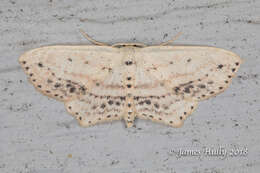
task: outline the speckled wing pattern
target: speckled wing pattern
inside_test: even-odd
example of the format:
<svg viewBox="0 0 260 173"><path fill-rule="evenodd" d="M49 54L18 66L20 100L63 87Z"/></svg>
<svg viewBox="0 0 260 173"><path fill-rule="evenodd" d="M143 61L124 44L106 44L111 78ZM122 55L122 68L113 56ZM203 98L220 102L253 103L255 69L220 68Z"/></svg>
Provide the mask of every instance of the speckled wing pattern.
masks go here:
<svg viewBox="0 0 260 173"><path fill-rule="evenodd" d="M180 127L184 121L195 109L199 101L212 97L224 91L230 83L232 78L239 67L241 63L241 59L235 54L227 50L211 47L189 46L152 46L140 48L131 44L128 46L120 46L116 47L108 46L50 46L31 50L22 55L19 60L21 65L28 76L32 84L42 93L65 103L66 110L78 120L80 125L86 127L100 123L116 120L124 119L127 127L131 127L134 123L135 118L147 119L175 127Z"/></svg>

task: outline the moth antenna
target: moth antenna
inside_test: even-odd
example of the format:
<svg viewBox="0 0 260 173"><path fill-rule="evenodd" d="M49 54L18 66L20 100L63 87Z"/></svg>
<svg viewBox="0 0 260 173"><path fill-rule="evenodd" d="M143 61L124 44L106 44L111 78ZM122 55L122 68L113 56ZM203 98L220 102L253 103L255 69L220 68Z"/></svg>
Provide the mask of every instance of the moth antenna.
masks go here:
<svg viewBox="0 0 260 173"><path fill-rule="evenodd" d="M176 39L177 41L177 39L182 33L183 32L179 32L177 35L170 40L166 42L160 44L157 46L164 46L169 44L175 41Z"/></svg>
<svg viewBox="0 0 260 173"><path fill-rule="evenodd" d="M99 42L93 39L88 35L81 29L79 29L79 30L84 37L91 42L97 45L104 46L109 46L111 45L101 42Z"/></svg>

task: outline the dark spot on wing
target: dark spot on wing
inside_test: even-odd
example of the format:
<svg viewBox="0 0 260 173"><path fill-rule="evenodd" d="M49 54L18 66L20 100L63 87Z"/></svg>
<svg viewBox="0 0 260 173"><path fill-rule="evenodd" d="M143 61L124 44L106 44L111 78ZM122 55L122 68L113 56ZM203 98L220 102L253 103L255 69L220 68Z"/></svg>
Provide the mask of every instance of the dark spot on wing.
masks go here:
<svg viewBox="0 0 260 173"><path fill-rule="evenodd" d="M206 88L206 85L202 84L199 84L198 87L201 88Z"/></svg>
<svg viewBox="0 0 260 173"><path fill-rule="evenodd" d="M120 99L121 101L125 100L125 96L121 96Z"/></svg>
<svg viewBox="0 0 260 173"><path fill-rule="evenodd" d="M151 104L151 101L149 100L145 100L145 103L149 105Z"/></svg>
<svg viewBox="0 0 260 173"><path fill-rule="evenodd" d="M109 105L112 105L113 103L112 99L111 101L110 99L108 102Z"/></svg>
<svg viewBox="0 0 260 173"><path fill-rule="evenodd" d="M137 104L142 105L145 103L142 101L141 101Z"/></svg>
<svg viewBox="0 0 260 173"><path fill-rule="evenodd" d="M103 102L100 107L100 108L104 109L106 106Z"/></svg>
<svg viewBox="0 0 260 173"><path fill-rule="evenodd" d="M139 100L139 96L135 96L134 99L135 100L139 101L137 100Z"/></svg>
<svg viewBox="0 0 260 173"><path fill-rule="evenodd" d="M134 63L131 61L125 61L125 63L128 67L128 65L132 65Z"/></svg>
<svg viewBox="0 0 260 173"><path fill-rule="evenodd" d="M60 87L62 85L59 83L57 83L53 86L56 88Z"/></svg>
<svg viewBox="0 0 260 173"><path fill-rule="evenodd" d="M38 63L39 68L40 67L43 67L43 64L42 63Z"/></svg>
<svg viewBox="0 0 260 173"><path fill-rule="evenodd" d="M159 105L160 104L156 103L154 104L155 108L159 109Z"/></svg>
<svg viewBox="0 0 260 173"><path fill-rule="evenodd" d="M71 93L72 93L77 89L75 87L71 87L69 91Z"/></svg>
<svg viewBox="0 0 260 173"><path fill-rule="evenodd" d="M82 85L79 89L84 96L86 94L86 90L88 90L83 86Z"/></svg>
<svg viewBox="0 0 260 173"><path fill-rule="evenodd" d="M188 87L187 86L184 90L185 93L190 93L190 88Z"/></svg>
<svg viewBox="0 0 260 173"><path fill-rule="evenodd" d="M164 105L163 104L163 108L166 110L170 109L169 108L168 106Z"/></svg>
<svg viewBox="0 0 260 173"><path fill-rule="evenodd" d="M174 90L177 94L180 90L180 88L179 87L175 87Z"/></svg>
<svg viewBox="0 0 260 173"><path fill-rule="evenodd" d="M218 66L218 69L222 69L223 67L222 63L221 65L220 63Z"/></svg>

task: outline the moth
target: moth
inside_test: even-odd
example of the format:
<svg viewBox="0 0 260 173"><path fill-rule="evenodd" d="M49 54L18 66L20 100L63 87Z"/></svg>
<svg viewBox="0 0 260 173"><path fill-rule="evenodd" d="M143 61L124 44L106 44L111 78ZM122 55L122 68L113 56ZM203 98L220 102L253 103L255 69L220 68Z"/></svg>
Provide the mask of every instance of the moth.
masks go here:
<svg viewBox="0 0 260 173"><path fill-rule="evenodd" d="M198 102L213 97L222 92L227 88L242 62L239 56L229 51L219 48L203 46L171 46L169 45L174 39L162 44L154 46L148 46L138 43L118 43L113 45L109 45L94 40L84 33L85 37L96 45L80 45L76 46L66 45L49 46L33 49L23 54L19 59L21 65L34 87L43 94L60 101L64 102L67 111L76 118L81 126L86 127L100 123L123 119L126 123L126 127L132 127L134 123L135 118L146 119L174 127L178 127L182 126L185 119L196 109Z"/></svg>

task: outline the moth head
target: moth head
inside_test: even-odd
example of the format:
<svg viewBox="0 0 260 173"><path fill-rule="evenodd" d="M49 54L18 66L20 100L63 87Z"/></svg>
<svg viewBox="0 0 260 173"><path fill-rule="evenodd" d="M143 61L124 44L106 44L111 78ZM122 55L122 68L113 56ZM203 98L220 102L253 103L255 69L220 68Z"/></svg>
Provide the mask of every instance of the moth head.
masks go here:
<svg viewBox="0 0 260 173"><path fill-rule="evenodd" d="M114 47L119 48L128 47L132 47L141 48L146 47L146 45L139 43L117 43L111 46Z"/></svg>

